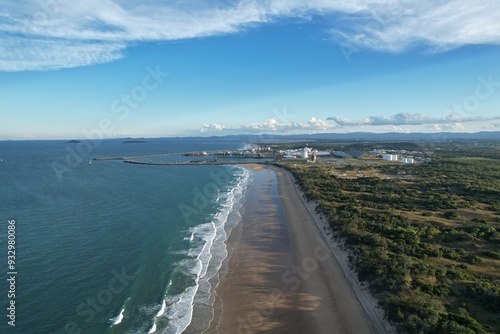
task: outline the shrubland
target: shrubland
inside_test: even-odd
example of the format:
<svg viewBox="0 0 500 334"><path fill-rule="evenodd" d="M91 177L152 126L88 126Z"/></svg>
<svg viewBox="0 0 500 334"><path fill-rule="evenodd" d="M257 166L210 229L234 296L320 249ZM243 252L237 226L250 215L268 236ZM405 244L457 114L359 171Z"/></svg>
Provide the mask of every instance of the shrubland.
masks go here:
<svg viewBox="0 0 500 334"><path fill-rule="evenodd" d="M360 280L366 282L384 309L389 320L397 325L399 331L411 333L500 333L500 162L496 148L479 149L476 157L470 147L455 147L435 153L431 162L411 165L393 164L345 164L340 165L283 163L279 165L292 172L308 199L318 201L317 210L328 218L335 237L342 239L353 255L350 261ZM341 177L354 169L360 177Z"/></svg>

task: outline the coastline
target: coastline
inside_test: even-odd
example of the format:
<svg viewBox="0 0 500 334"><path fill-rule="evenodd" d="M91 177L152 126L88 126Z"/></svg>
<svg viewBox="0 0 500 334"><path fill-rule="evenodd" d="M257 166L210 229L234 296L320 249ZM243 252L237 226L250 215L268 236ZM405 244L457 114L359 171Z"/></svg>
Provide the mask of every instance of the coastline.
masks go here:
<svg viewBox="0 0 500 334"><path fill-rule="evenodd" d="M220 282L215 290L214 318L209 329L204 334L240 333L391 333L391 328L383 319L382 314L365 288L364 291L348 266L347 256L342 254L339 245L329 240L326 221L314 212L315 205L305 201L289 172L274 166L248 164L244 166L253 170L254 180L247 191L245 202L242 209L242 221L233 230L227 242L229 254L225 261Z"/></svg>
<svg viewBox="0 0 500 334"><path fill-rule="evenodd" d="M316 212L317 202L307 200L303 192L295 182L293 175L284 169L272 166L277 173L282 175L282 182L289 182L294 189L297 196L300 200L311 218L317 230L330 250L333 256L334 265L342 271L343 278L349 286L349 290L354 296L364 312L365 317L370 321L376 332L381 333L395 334L396 330L384 317L384 311L378 306L378 302L371 294L368 288L359 281L355 272L350 266L349 257L354 255L345 249L343 242L332 238L332 231L327 218Z"/></svg>

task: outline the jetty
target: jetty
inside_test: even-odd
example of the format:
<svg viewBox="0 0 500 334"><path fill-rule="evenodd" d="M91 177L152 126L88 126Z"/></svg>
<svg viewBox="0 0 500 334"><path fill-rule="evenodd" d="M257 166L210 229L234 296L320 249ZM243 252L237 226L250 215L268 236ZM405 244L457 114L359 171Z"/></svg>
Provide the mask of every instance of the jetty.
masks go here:
<svg viewBox="0 0 500 334"><path fill-rule="evenodd" d="M152 165L167 166L190 165L228 165L243 164L247 164L250 162L242 161L190 161L182 162L184 161L174 162L151 162L153 161L148 162L132 160L123 160L124 163L140 165ZM258 162L252 162L255 163L260 163Z"/></svg>
<svg viewBox="0 0 500 334"><path fill-rule="evenodd" d="M196 165L226 165L245 164L249 161L238 161L230 160L231 158L240 159L260 159L268 161L276 161L276 155L272 152L256 152L236 150L218 150L216 151L190 152L182 152L148 155L121 157L104 157L92 158L96 161L122 161L125 163L139 165L162 166ZM151 159L165 157L170 157L168 156L198 157L207 159L183 161L177 161L173 162L169 161L144 161L144 159Z"/></svg>

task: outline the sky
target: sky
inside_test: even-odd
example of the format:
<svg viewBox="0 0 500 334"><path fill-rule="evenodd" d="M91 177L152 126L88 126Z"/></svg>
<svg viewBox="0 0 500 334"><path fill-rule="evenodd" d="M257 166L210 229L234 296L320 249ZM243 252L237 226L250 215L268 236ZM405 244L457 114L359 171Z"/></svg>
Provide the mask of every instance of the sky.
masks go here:
<svg viewBox="0 0 500 334"><path fill-rule="evenodd" d="M50 139L194 136L241 134L291 134L367 132L463 132L500 131L500 7L497 0L475 2L467 0L352 0L266 0L90 0L79 2L63 0L0 1L0 139Z"/></svg>

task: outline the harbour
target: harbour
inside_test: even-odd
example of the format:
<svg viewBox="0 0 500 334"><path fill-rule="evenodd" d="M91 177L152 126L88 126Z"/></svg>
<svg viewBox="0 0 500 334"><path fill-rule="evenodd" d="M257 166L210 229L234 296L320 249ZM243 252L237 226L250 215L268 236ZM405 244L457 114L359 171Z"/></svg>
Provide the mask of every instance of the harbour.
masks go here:
<svg viewBox="0 0 500 334"><path fill-rule="evenodd" d="M251 163L265 163L277 161L277 157L273 151L257 152L236 150L222 151L187 152L147 155L124 157L101 157L93 158L94 161L123 161L123 163L139 165L162 166L196 165L210 165L245 164L249 163L249 160L257 160ZM194 160L162 161L154 161L154 159L169 157L177 157L195 157L200 159Z"/></svg>

